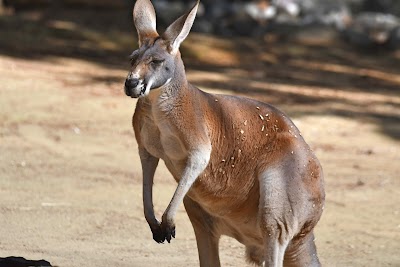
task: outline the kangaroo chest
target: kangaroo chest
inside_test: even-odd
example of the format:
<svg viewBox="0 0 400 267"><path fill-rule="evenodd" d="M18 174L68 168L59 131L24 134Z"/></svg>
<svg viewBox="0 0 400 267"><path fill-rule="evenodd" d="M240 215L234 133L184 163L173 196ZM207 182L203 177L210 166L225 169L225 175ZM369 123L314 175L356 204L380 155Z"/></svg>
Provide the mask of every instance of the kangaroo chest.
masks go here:
<svg viewBox="0 0 400 267"><path fill-rule="evenodd" d="M146 118L143 122L142 126L140 130L140 137L143 145L148 152L155 157L163 159L164 161L177 162L184 160L187 156L187 152L184 145L176 134L176 131L174 131L172 126L165 122L156 121L150 118Z"/></svg>

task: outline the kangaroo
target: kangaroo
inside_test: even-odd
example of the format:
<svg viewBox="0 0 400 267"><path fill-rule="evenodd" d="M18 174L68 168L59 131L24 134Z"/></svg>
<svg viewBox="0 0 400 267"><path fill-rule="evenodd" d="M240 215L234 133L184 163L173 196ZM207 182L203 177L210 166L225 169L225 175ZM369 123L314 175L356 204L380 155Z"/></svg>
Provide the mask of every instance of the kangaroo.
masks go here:
<svg viewBox="0 0 400 267"><path fill-rule="evenodd" d="M143 196L144 214L152 232L153 238L157 243L170 242L176 235L174 217L182 202L194 229L197 243L200 267L220 266L218 242L222 234L233 237L246 246L247 260L257 265L272 266L321 266L316 251L313 230L320 218L323 210L325 197L322 170L319 162L291 120L282 112L270 105L244 97L210 94L202 91L188 82L179 50L180 45L188 35L195 18L199 2L189 11L174 22L160 36L156 30L156 17L154 8L150 0L137 0L133 10L134 24L137 30L139 46L131 55L131 67L125 82L125 95L138 99L132 122L138 146L143 175ZM162 216L161 223L154 215L152 187L154 175L159 159L163 160L177 183L177 187L168 206Z"/></svg>

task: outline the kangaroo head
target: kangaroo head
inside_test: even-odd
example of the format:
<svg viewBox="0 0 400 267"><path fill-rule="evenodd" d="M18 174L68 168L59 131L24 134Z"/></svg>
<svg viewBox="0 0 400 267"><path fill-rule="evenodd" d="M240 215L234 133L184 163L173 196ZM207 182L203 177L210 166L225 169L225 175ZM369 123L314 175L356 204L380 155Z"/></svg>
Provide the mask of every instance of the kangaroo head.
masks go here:
<svg viewBox="0 0 400 267"><path fill-rule="evenodd" d="M134 7L133 13L134 23L138 34L139 48L132 53L130 57L131 61L131 68L125 82L125 94L134 98L147 96L151 90L164 87L180 75L184 75L184 72L177 75L177 72L183 72L183 65L179 51L179 46L188 35L194 21L199 3L199 0L190 11L179 18L169 26L161 36L157 33L156 26L156 17L154 8L150 0L137 0Z"/></svg>

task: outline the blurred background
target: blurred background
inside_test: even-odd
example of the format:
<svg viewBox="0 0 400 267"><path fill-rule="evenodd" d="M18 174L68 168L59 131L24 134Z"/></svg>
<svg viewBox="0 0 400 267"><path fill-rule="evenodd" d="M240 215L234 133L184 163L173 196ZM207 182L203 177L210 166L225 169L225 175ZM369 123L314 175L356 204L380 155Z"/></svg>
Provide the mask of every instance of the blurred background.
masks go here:
<svg viewBox="0 0 400 267"><path fill-rule="evenodd" d="M132 19L132 0L0 0L0 257L19 256L34 260L45 259L55 266L198 266L194 233L182 207L176 220L178 237L170 244L160 245L154 242L143 215L141 195L141 169L131 123L136 101L124 96L123 86L129 67L129 55L138 45ZM189 81L207 92L243 95L273 104L288 114L294 121L320 160L324 169L327 198L323 216L316 229L318 253L324 266L400 266L400 210L399 206L400 176L400 0L347 0L339 1L317 0L226 1L203 0L191 34L181 48ZM194 4L190 1L154 0L159 33ZM155 208L160 218L175 189L175 182L161 163L155 177ZM231 239L222 237L220 252L223 266L246 266L243 246Z"/></svg>

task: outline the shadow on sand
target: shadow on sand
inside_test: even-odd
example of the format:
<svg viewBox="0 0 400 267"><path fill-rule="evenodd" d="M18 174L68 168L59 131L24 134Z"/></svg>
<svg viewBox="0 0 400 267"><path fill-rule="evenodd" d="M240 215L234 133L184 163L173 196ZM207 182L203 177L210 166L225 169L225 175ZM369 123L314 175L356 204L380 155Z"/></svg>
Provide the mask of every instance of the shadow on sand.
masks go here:
<svg viewBox="0 0 400 267"><path fill-rule="evenodd" d="M219 74L215 79L206 75L191 82L197 86L244 95L279 106L292 116L315 115L335 115L350 119L361 120L376 123L382 133L396 140L400 140L400 51L363 51L340 42L337 38L325 39L318 39L318 33L303 37L299 32L294 36L286 36L272 35L267 38L257 40L240 38L232 39L225 39L192 33L181 49L188 72L193 71ZM110 68L128 70L129 66L127 57L136 46L135 31L131 18L131 10L105 10L43 9L22 12L11 16L0 16L0 54L18 58L33 60L47 60L52 57L64 57L82 59ZM94 81L119 83L123 77L110 75L105 77L88 77Z"/></svg>

